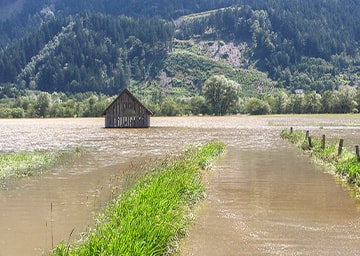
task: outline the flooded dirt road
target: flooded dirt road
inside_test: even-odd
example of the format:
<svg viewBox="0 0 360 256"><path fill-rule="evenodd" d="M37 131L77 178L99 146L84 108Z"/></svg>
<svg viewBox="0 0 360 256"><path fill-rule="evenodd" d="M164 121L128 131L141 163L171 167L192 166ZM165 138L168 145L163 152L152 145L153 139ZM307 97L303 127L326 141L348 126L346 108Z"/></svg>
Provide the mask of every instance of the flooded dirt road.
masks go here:
<svg viewBox="0 0 360 256"><path fill-rule="evenodd" d="M306 156L298 156L299 152L289 149L287 154L269 151L258 152L238 150L234 148L230 148L227 154L221 159L216 167L215 174L209 180L208 198L198 215L187 239L182 255L329 255L358 255L360 248L360 214L356 207L356 202L349 195L347 189L341 186L331 175L327 175L315 169Z"/></svg>
<svg viewBox="0 0 360 256"><path fill-rule="evenodd" d="M351 196L348 188L342 185L331 175L316 167L294 146L279 138L280 130L292 126L296 129L309 130L314 134L345 138L345 144L360 141L360 116L295 116L269 116L265 117L236 116L232 117L152 117L151 129L103 129L103 119L48 119L0 120L0 153L39 150L59 151L81 147L84 153L80 159L54 168L42 176L25 179L19 182L13 181L0 191L0 256L11 255L43 255L61 240L67 240L74 228L72 239L79 239L79 234L92 224L97 212L110 200L115 189L120 190L136 175L135 170L142 170L141 163L183 149L189 145L216 140L224 141L228 146L225 154L220 158L208 180L208 197L198 215L183 246L182 255L352 255L360 250L360 220L359 203Z"/></svg>

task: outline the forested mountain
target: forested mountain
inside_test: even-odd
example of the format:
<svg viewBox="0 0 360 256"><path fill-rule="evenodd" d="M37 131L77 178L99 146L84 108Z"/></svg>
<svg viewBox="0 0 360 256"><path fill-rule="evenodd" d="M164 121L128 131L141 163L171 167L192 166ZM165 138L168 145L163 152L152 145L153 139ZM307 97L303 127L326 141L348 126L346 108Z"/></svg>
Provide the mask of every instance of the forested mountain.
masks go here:
<svg viewBox="0 0 360 256"><path fill-rule="evenodd" d="M340 74L345 74L348 80L357 80L360 63L359 53L360 25L360 18L357 14L360 10L360 4L356 1L347 1L346 3L338 1L283 1L273 0L271 1L248 1L255 2L250 6L245 6L238 8L230 8L204 16L190 17L182 22L176 37L184 39L191 39L195 33L203 38L209 38L209 28L213 28L212 39L219 38L225 41L231 41L246 42L250 50L251 62L260 70L267 72L272 79L278 81L279 86L289 88L302 88L308 90L322 91L328 89L335 89L338 85L334 83L333 77Z"/></svg>
<svg viewBox="0 0 360 256"><path fill-rule="evenodd" d="M360 54L359 50L360 34L360 3L356 0L341 1L337 0L221 0L216 1L202 0L102 0L40 0L36 1L26 0L9 1L2 0L0 6L0 97L14 97L28 90L38 90L48 92L63 92L68 95L89 91L111 95L117 94L123 87L133 87L151 103L160 104L164 97L171 96L173 100L183 101L200 94L207 79L215 75L222 75L240 84L243 97L255 96L263 98L267 95L275 96L282 92L291 93L300 88L307 93L313 92L320 93L337 90L342 85L357 84L360 79Z"/></svg>
<svg viewBox="0 0 360 256"><path fill-rule="evenodd" d="M71 18L57 19L44 24L41 29L7 47L0 55L0 80L4 83L16 83L20 89L37 89L50 92L59 91L70 93L89 91L95 91L113 95L130 83L129 79L142 80L149 77L154 79L159 72L158 69L165 58L171 43L173 35L173 26L169 23L156 18L135 20L129 17L122 16L118 18L101 14L87 14Z"/></svg>
<svg viewBox="0 0 360 256"><path fill-rule="evenodd" d="M183 15L230 6L235 4L240 1L234 0L218 0L214 1L202 0L179 0L175 1L169 0L77 0L75 1L69 0L3 0L0 3L0 20L4 20L0 25L0 46L14 39L21 37L29 31L34 31L39 25L56 17L61 17L61 18L86 12L94 12L113 15L115 16L124 15L134 17L145 17L150 18L156 16L162 17L167 20L171 20Z"/></svg>

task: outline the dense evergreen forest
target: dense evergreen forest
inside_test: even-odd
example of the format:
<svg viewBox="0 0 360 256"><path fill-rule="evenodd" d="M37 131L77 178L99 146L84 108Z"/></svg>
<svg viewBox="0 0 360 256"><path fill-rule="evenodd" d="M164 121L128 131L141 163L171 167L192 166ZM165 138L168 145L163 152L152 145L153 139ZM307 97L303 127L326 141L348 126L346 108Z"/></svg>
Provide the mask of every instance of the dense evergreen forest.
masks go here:
<svg viewBox="0 0 360 256"><path fill-rule="evenodd" d="M220 81L220 85L236 83L236 102L220 113L289 113L356 112L360 110L360 96L356 86L360 84L360 54L359 50L360 32L360 5L357 0L342 2L335 0L257 0L222 0L218 1L198 0L147 0L116 1L112 0L88 0L70 1L66 0L12 1L0 1L0 10L14 10L14 13L0 13L0 117L23 116L80 116L98 115L102 106L106 105L112 97L128 86L158 114L170 115L179 114L217 114L206 91L209 81ZM49 111L62 100L62 109L71 107L65 102L77 100L83 105L80 111ZM40 103L44 95L48 102L46 110L40 110ZM309 106L311 97L315 97L317 106ZM97 108L88 109L94 99L98 103Z"/></svg>
<svg viewBox="0 0 360 256"><path fill-rule="evenodd" d="M129 17L122 16L118 18L101 14L87 14L71 18L58 19L44 24L41 29L7 47L0 55L0 82L5 83L16 83L18 88L25 89L36 89L49 92L59 91L69 93L92 91L114 94L128 85L130 79L141 80L149 77L154 78L158 73L158 69L165 58L173 36L173 26L169 23L156 18L135 20Z"/></svg>

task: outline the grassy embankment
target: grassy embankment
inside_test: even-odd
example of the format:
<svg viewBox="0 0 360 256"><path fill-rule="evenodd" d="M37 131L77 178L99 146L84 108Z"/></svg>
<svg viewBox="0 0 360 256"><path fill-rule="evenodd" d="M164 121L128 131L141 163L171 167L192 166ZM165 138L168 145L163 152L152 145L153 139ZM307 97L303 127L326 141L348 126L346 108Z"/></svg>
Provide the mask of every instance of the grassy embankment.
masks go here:
<svg viewBox="0 0 360 256"><path fill-rule="evenodd" d="M32 152L28 152L14 153L4 155L0 155L0 181L4 181L10 178L19 178L29 176L33 176L39 174L47 168L54 164L58 161L63 157L64 157L64 153L60 153L37 151Z"/></svg>
<svg viewBox="0 0 360 256"><path fill-rule="evenodd" d="M326 143L324 148L323 138L317 138L311 136L311 148L309 145L309 141L306 137L304 133L300 131L293 131L283 130L280 136L284 139L288 140L302 149L306 152L309 152L316 161L333 169L338 176L344 180L349 184L354 185L359 195L360 189L360 160L355 154L351 153L348 149L344 148L339 155L339 140L331 143Z"/></svg>
<svg viewBox="0 0 360 256"><path fill-rule="evenodd" d="M205 170L216 156L224 150L224 144L213 142L200 147L192 147L186 150L179 156L173 156L162 161L159 167L149 171L132 186L121 194L115 201L111 203L99 217L96 226L86 234L84 238L77 244L71 245L61 244L54 250L53 255L160 255L170 254L176 250L179 240L184 236L190 220L192 206L204 196L204 185L202 177Z"/></svg>

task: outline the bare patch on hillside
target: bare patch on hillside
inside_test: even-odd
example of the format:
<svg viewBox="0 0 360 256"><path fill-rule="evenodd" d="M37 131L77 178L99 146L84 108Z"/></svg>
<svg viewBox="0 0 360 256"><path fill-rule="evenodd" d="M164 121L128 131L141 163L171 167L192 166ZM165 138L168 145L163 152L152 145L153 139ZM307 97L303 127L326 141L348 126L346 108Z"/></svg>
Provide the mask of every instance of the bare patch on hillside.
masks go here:
<svg viewBox="0 0 360 256"><path fill-rule="evenodd" d="M241 43L239 44L232 42L227 43L223 41L200 41L199 45L206 54L208 56L213 59L218 61L221 60L225 61L232 65L237 67L241 67L248 66L249 62L245 55L248 47L247 43Z"/></svg>

